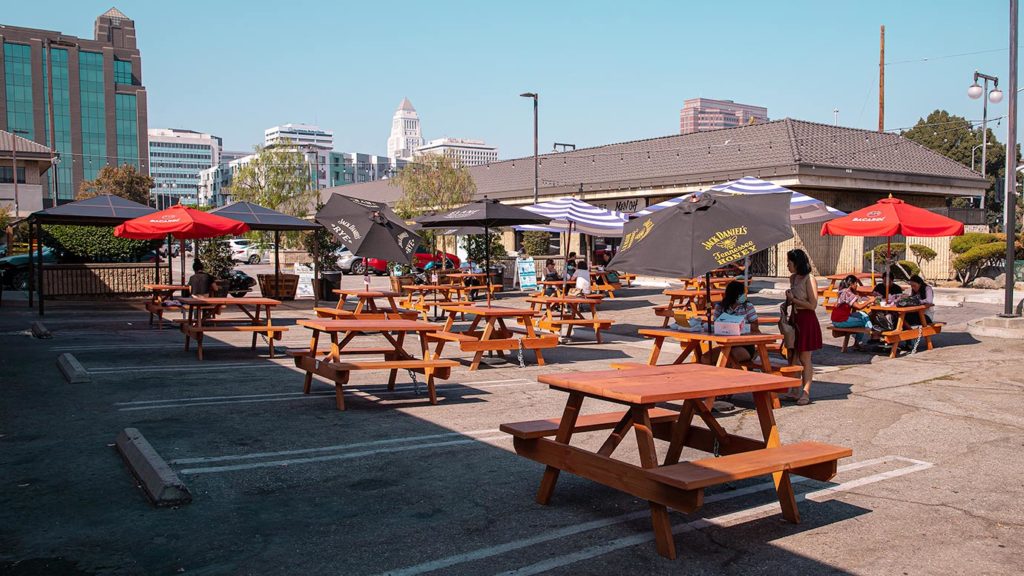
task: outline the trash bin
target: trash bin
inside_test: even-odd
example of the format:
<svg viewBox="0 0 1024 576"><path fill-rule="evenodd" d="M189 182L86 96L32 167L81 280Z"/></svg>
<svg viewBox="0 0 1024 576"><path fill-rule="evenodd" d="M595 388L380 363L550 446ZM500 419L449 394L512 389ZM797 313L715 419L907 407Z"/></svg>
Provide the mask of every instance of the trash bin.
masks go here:
<svg viewBox="0 0 1024 576"><path fill-rule="evenodd" d="M340 296L332 291L340 288L342 276L342 271L326 271L321 273L320 284L318 291L318 300L329 301L337 301Z"/></svg>

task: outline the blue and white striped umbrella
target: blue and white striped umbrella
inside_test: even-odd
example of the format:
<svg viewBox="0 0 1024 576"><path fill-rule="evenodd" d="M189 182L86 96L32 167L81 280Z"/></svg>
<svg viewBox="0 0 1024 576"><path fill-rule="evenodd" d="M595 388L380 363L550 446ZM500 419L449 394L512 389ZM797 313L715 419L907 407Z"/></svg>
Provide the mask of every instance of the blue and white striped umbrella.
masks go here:
<svg viewBox="0 0 1024 576"><path fill-rule="evenodd" d="M547 225L519 225L515 229L529 231L548 231L555 232L568 231L577 232L598 236L611 237L622 236L624 223L630 219L625 213L609 210L592 205L572 197L564 197L550 201L524 207L524 209L552 219L551 223Z"/></svg>
<svg viewBox="0 0 1024 576"><path fill-rule="evenodd" d="M709 190L737 194L758 194L791 192L790 217L792 225L824 222L847 214L829 206L823 202L773 183L752 177L744 177L740 179L711 187ZM643 216L678 204L690 196L689 194L649 206L645 210L638 212L634 216Z"/></svg>

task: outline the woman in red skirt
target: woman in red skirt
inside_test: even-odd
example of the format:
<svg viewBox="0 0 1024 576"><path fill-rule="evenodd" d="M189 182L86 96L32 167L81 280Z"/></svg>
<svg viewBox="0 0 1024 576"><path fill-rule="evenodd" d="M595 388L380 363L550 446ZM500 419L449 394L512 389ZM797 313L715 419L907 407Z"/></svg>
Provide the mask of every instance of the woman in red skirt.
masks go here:
<svg viewBox="0 0 1024 576"><path fill-rule="evenodd" d="M810 389L813 378L812 352L822 348L822 339L821 328L815 312L818 299L816 281L811 273L811 268L808 257L803 250L795 249L787 252L787 262L790 275L790 289L786 291L786 301L789 305L791 318L796 330L796 339L790 358L791 362L797 362L803 367L802 378L802 387L798 393L792 393L784 397L802 406L810 403Z"/></svg>

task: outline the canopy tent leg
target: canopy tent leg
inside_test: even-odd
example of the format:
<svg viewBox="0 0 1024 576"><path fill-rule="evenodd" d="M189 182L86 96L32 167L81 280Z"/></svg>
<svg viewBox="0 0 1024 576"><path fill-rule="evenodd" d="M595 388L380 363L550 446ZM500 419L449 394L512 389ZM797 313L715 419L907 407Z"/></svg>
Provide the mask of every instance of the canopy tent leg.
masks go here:
<svg viewBox="0 0 1024 576"><path fill-rule="evenodd" d="M38 313L40 316L44 315L44 300L45 296L43 266L42 227L42 223L37 221L36 226L36 252L38 263L39 263L37 276L38 282Z"/></svg>
<svg viewBox="0 0 1024 576"><path fill-rule="evenodd" d="M274 258L275 280L275 286L280 287L280 276L279 255L279 251L278 247L279 243L279 231L275 230L274 233ZM280 292L280 288L276 289Z"/></svg>
<svg viewBox="0 0 1024 576"><path fill-rule="evenodd" d="M29 247L28 251L29 265L28 294L28 306L30 309L34 307L34 294L36 287L35 275L36 271L36 261L32 249L33 227L33 223L30 219L28 223L28 231ZM13 243L7 245L13 247Z"/></svg>
<svg viewBox="0 0 1024 576"><path fill-rule="evenodd" d="M313 266L314 276L313 278L314 308L319 306L318 290L321 288L319 278L319 238L314 237L313 246ZM314 230L310 233L315 235L321 232L319 230ZM325 228L323 233L327 233ZM275 260L276 258L276 248L275 250Z"/></svg>

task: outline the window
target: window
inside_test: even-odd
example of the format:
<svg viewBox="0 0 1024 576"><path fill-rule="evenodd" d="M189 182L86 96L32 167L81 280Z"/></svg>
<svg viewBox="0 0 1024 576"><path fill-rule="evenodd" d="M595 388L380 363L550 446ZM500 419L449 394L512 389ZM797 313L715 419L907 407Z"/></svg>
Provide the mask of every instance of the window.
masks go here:
<svg viewBox="0 0 1024 576"><path fill-rule="evenodd" d="M31 47L27 45L15 44L4 42L5 90L7 102L7 130L17 135L31 140L35 139L33 114L31 60Z"/></svg>
<svg viewBox="0 0 1024 576"><path fill-rule="evenodd" d="M125 61L114 59L114 80L115 84L122 84L135 85L131 61Z"/></svg>
<svg viewBox="0 0 1024 576"><path fill-rule="evenodd" d="M115 116L118 164L130 163L139 168L139 156L137 123L136 96L132 94L115 94Z"/></svg>
<svg viewBox="0 0 1024 576"><path fill-rule="evenodd" d="M87 180L94 179L101 168L107 163L103 71L103 56L99 53L81 51L79 55L79 79L80 83L83 178Z"/></svg>
<svg viewBox="0 0 1024 576"><path fill-rule="evenodd" d="M14 184L13 173L14 175L13 167L9 166L0 166L0 184ZM18 167L17 170L18 183L22 184L26 183L26 174L25 167Z"/></svg>

